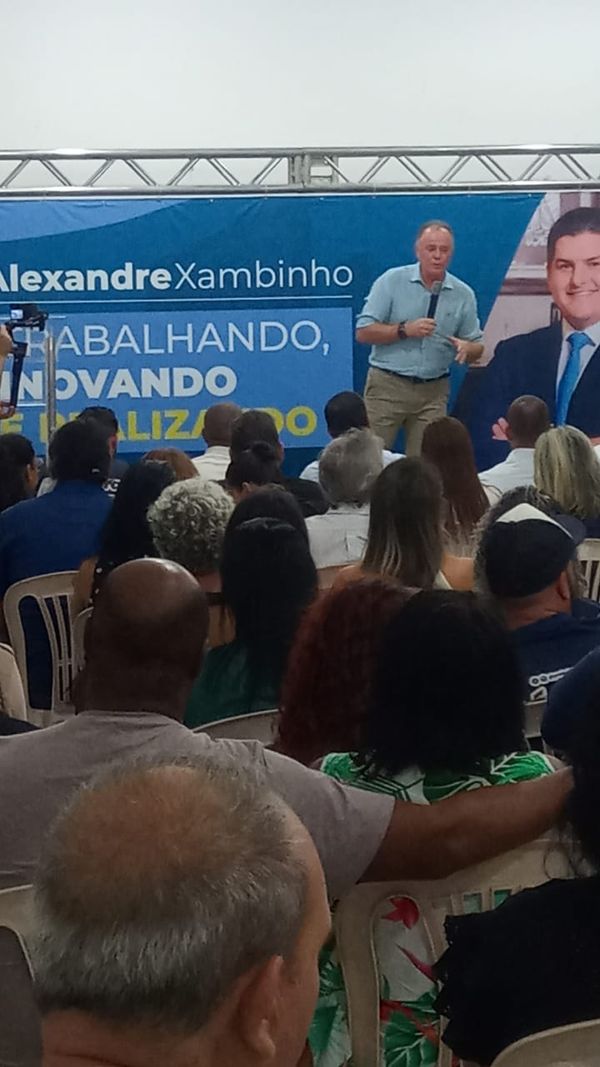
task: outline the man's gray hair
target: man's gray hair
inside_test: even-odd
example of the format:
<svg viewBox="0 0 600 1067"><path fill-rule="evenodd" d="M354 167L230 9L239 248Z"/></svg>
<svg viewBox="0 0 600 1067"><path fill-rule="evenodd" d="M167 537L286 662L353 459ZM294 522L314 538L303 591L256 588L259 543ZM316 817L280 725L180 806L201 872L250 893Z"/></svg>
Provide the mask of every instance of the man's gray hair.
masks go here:
<svg viewBox="0 0 600 1067"><path fill-rule="evenodd" d="M319 482L332 505L346 504L363 505L369 501L373 484L383 468L383 461L381 440L368 429L351 429L334 439L323 451L319 460Z"/></svg>
<svg viewBox="0 0 600 1067"><path fill-rule="evenodd" d="M148 520L155 544L162 557L178 563L195 575L208 574L218 569L220 563L225 529L234 506L232 499L218 483L204 480L199 477L174 483L166 488L148 510Z"/></svg>
<svg viewBox="0 0 600 1067"><path fill-rule="evenodd" d="M255 769L216 752L199 760L124 766L81 790L54 827L35 882L36 929L31 948L37 998L42 1011L81 1010L106 1021L131 1025L144 1024L164 1033L192 1034L203 1026L240 976L274 956L287 957L292 952L305 916L308 874L297 847L293 819L284 802L269 791Z"/></svg>

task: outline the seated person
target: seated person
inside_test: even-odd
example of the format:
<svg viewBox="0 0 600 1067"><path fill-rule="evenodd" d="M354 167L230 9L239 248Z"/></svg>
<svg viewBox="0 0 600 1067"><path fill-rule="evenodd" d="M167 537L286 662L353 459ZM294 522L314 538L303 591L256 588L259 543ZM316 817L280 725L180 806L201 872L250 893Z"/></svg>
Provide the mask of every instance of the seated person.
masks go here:
<svg viewBox="0 0 600 1067"><path fill-rule="evenodd" d="M428 589L433 587L444 588L470 589L473 581L473 560L451 556L444 549L443 515L444 507L441 479L436 469L418 456L400 459L386 467L377 478L372 488L367 541L362 562L359 566L350 566L341 571L336 582L341 583L369 574L384 576L395 580L405 587Z"/></svg>
<svg viewBox="0 0 600 1067"><path fill-rule="evenodd" d="M120 480L112 508L101 533L101 541L98 555L83 561L73 582L74 592L71 604L71 612L74 617L89 606L95 599L101 585L112 569L129 560L156 556L157 552L150 531L147 519L148 508L176 478L169 464L153 461L141 461L128 468Z"/></svg>
<svg viewBox="0 0 600 1067"><path fill-rule="evenodd" d="M228 465L225 477L225 487L236 504L258 488L271 485L280 485L284 489L283 478L280 468L280 458L273 446L265 442L257 441L235 457Z"/></svg>
<svg viewBox="0 0 600 1067"><path fill-rule="evenodd" d="M302 619L290 652L281 694L276 750L309 766L330 752L354 750L358 746L360 733L370 704L374 666L385 625L414 592L384 578L369 576L323 593L308 609Z"/></svg>
<svg viewBox="0 0 600 1067"><path fill-rule="evenodd" d="M586 538L600 538L600 463L588 437L576 427L566 425L550 429L540 436L536 444L534 458L534 474L536 487L555 500L564 514L577 517L584 525Z"/></svg>
<svg viewBox="0 0 600 1067"><path fill-rule="evenodd" d="M334 440L352 429L369 429L369 422L365 402L361 395L352 391L344 391L336 394L327 401L324 410L324 415L328 434ZM301 474L301 478L316 482L320 482L319 467L319 459L315 459L305 467ZM381 448L382 466L386 466L390 463L401 457L402 453L396 453Z"/></svg>
<svg viewBox="0 0 600 1067"><path fill-rule="evenodd" d="M92 405L82 410L76 418L76 421L94 424L101 430L107 443L110 459L108 474L103 486L104 490L111 497L115 495L120 481L128 467L127 463L117 457L117 453L119 433L119 424L115 412L110 408L98 405ZM38 495L42 495L53 490L57 484L51 469L47 471L42 463L40 475L41 480L38 490Z"/></svg>
<svg viewBox="0 0 600 1067"><path fill-rule="evenodd" d="M443 985L437 1008L450 1020L443 1037L458 1058L484 1065L491 1064L503 1049L524 1037L544 1030L600 1017L600 954L595 950L600 941L600 833L597 814L600 755L600 716L598 712L599 689L584 719L579 737L570 752L573 763L574 789L567 803L567 819L576 844L570 846L578 877L568 880L553 880L514 895L493 912L448 918L446 924L449 947L436 968Z"/></svg>
<svg viewBox="0 0 600 1067"><path fill-rule="evenodd" d="M504 429L511 450L507 458L493 467L479 473L479 478L484 486L501 494L516 487L534 484L534 450L538 438L550 428L550 419L548 407L544 401L537 396L525 395L514 400L507 411Z"/></svg>
<svg viewBox="0 0 600 1067"><path fill-rule="evenodd" d="M20 433L1 433L0 438L0 512L4 511L15 504L35 496L38 481L38 468L36 462L35 452L31 441Z"/></svg>
<svg viewBox="0 0 600 1067"><path fill-rule="evenodd" d="M473 446L467 429L458 419L445 415L427 424L424 429L420 456L435 467L441 479L444 504L444 545L448 553L458 558L472 557L476 530L479 522L489 507L490 499L496 499L497 494L488 495L477 475Z"/></svg>
<svg viewBox="0 0 600 1067"><path fill-rule="evenodd" d="M210 607L209 646L214 648L231 640L233 629L222 602L220 566L226 527L233 510L233 503L230 496L217 482L196 477L174 482L166 488L148 510L148 522L153 540L161 557L177 563L193 575L206 595Z"/></svg>
<svg viewBox="0 0 600 1067"><path fill-rule="evenodd" d="M175 476L175 480L180 481L196 477L198 473L194 464L188 455L180 449L176 448L152 449L142 457L142 461L153 461L165 463L170 466Z"/></svg>
<svg viewBox="0 0 600 1067"><path fill-rule="evenodd" d="M233 422L242 413L242 409L235 403L223 402L209 407L205 412L202 434L206 447L206 452L192 460L197 473L206 480L211 480L221 482L225 479L226 472L230 462L231 431Z"/></svg>
<svg viewBox="0 0 600 1067"><path fill-rule="evenodd" d="M49 449L50 469L56 485L52 492L22 501L0 514L0 598L15 583L24 579L64 571L76 571L84 559L97 555L102 531L112 505L112 497L102 489L108 474L110 460L106 434L94 420L75 420L60 427L52 437ZM45 626L37 608L30 600L23 604L22 615L27 641L27 680L29 702L34 708L47 709L51 707L52 675L51 656Z"/></svg>
<svg viewBox="0 0 600 1067"><path fill-rule="evenodd" d="M600 610L597 604L580 598L576 559L577 541L582 538L581 524L576 519L558 515L554 517L524 502L503 513L485 529L480 542L478 572L483 573L484 585L512 633L522 667L527 701L546 700L552 686L590 651L600 645Z"/></svg>
<svg viewBox="0 0 600 1067"><path fill-rule="evenodd" d="M339 566L358 561L362 558L366 544L369 524L369 502L373 486L382 469L381 447L380 440L367 429L353 430L334 439L323 452L319 461L320 484L330 504L330 508L325 514L310 517L307 521L311 551L317 569Z"/></svg>
<svg viewBox="0 0 600 1067"><path fill-rule="evenodd" d="M209 651L190 697L185 718L186 725L193 728L212 721L277 707L281 682L290 648L302 614L317 593L317 577L306 540L293 526L277 519L255 518L238 525L234 521L226 530L221 565L222 600L234 619L235 636L233 641Z"/></svg>
<svg viewBox="0 0 600 1067"><path fill-rule="evenodd" d="M562 678L551 688L546 709L542 720L541 731L544 742L551 748L570 757L571 750L576 740L590 704L596 699L596 695L600 690L600 647L587 654Z"/></svg>
<svg viewBox="0 0 600 1067"><path fill-rule="evenodd" d="M230 453L232 462L237 460L239 456L257 441L263 441L272 446L279 458L279 466L283 466L284 452L274 420L268 412L257 409L250 409L243 412L233 423L231 431L231 440ZM312 482L302 478L290 478L282 475L282 485L296 497L305 517L324 513L327 509L327 502L320 487Z"/></svg>
<svg viewBox="0 0 600 1067"><path fill-rule="evenodd" d="M542 754L525 751L524 722L519 666L508 634L493 614L471 593L438 590L417 593L395 612L385 628L376 665L371 705L362 728L357 752L332 754L324 758L320 769L340 781L416 804L434 804L462 791L534 778L553 772L549 759ZM396 1065L401 1049L410 1044L415 1063L436 1064L440 1022L434 1005L438 994L427 937L419 921L419 912L412 899L395 899L382 904L375 939L381 980L386 991L381 1007L381 1040L387 1066ZM333 945L322 954L321 993L310 1039L316 1064L341 1067L350 1055L346 997Z"/></svg>
<svg viewBox="0 0 600 1067"><path fill-rule="evenodd" d="M121 767L80 792L53 829L36 881L36 920L31 941L36 991L43 1018L43 1062L54 1067L193 1067L298 1067L315 1001L318 952L330 926L323 873L314 845L298 817L252 773L243 773L232 756L215 754L188 766Z"/></svg>

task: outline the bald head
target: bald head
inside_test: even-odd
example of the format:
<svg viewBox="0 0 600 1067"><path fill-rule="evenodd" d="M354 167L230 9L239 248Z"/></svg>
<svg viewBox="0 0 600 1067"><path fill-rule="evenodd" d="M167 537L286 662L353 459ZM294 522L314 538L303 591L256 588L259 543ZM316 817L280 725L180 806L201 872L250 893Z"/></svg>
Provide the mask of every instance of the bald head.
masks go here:
<svg viewBox="0 0 600 1067"><path fill-rule="evenodd" d="M507 436L513 448L534 448L539 436L550 428L550 417L547 405L541 398L531 395L523 395L515 400L509 407L506 418L508 424L507 431Z"/></svg>
<svg viewBox="0 0 600 1067"><path fill-rule="evenodd" d="M233 403L224 403L214 405L208 408L205 415L203 434L204 439L208 447L219 445L229 447L231 442L231 430L233 422L242 412L241 407Z"/></svg>
<svg viewBox="0 0 600 1067"><path fill-rule="evenodd" d="M99 710L157 711L181 719L190 688L200 667L208 626L208 611L206 599L194 578L185 569L168 560L141 559L124 564L114 570L104 582L86 632L86 666L84 676L84 705Z"/></svg>
<svg viewBox="0 0 600 1067"><path fill-rule="evenodd" d="M286 958L292 954L304 920L310 889L314 848L305 830L291 811L260 782L252 767L242 767L216 745L196 765L124 767L80 792L53 830L35 882L39 934L32 947L38 994L43 1013L79 1010L108 1023L174 1035L191 1034L204 1027L240 976L274 956Z"/></svg>

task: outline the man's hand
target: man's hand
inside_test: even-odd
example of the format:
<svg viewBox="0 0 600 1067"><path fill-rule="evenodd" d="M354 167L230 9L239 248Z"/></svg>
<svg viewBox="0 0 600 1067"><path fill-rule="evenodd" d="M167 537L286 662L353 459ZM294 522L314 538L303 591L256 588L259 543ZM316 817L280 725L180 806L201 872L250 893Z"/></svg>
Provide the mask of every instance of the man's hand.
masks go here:
<svg viewBox="0 0 600 1067"><path fill-rule="evenodd" d="M434 319L430 318L421 318L405 323L405 330L407 337L420 338L430 336L434 331L436 327L436 323Z"/></svg>
<svg viewBox="0 0 600 1067"><path fill-rule="evenodd" d="M473 342L452 336L448 338L454 346L456 351L455 361L460 364L470 364L475 362L483 354L483 345L479 342Z"/></svg>
<svg viewBox="0 0 600 1067"><path fill-rule="evenodd" d="M10 354L13 344L12 338L4 325L0 326L0 359L3 360Z"/></svg>

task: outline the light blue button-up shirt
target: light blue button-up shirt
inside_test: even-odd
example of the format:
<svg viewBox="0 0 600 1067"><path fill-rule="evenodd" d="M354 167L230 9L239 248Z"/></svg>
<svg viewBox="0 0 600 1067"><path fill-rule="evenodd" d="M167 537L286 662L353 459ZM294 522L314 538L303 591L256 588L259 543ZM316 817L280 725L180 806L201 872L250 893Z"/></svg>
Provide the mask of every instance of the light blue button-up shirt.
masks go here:
<svg viewBox="0 0 600 1067"><path fill-rule="evenodd" d="M448 338L453 335L463 340L478 342L482 337L474 292L468 285L447 272L440 292L435 316L436 330L431 336L422 338L407 338L390 344L372 346L369 362L373 366L400 374L425 380L439 377L447 373L456 355L456 350ZM377 323L393 323L413 320L427 316L431 293L422 281L419 263L389 269L375 280L357 322L357 328Z"/></svg>

